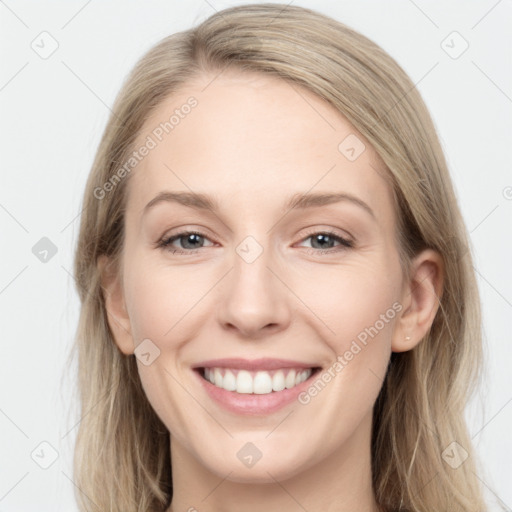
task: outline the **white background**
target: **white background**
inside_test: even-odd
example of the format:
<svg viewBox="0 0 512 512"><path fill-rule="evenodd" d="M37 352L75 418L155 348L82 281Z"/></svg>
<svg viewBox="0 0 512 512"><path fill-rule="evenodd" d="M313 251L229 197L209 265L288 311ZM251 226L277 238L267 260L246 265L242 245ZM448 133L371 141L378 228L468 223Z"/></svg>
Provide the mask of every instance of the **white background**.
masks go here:
<svg viewBox="0 0 512 512"><path fill-rule="evenodd" d="M79 417L71 402L75 368L64 368L76 328L79 306L71 272L84 184L111 106L125 76L145 50L170 33L190 28L221 8L249 2L153 0L149 1L51 1L47 2L0 0L1 67L0 72L1 165L0 217L2 249L0 271L1 350L0 389L0 511L75 511L71 465L72 450ZM431 111L446 154L472 244L483 307L487 366L487 378L481 389L482 413L476 399L468 410L469 429L486 470L482 478L491 510L512 507L511 467L512 379L509 367L512 342L509 321L512 315L511 233L512 229L512 176L510 171L512 139L512 3L508 0L434 2L422 0L318 2L297 0L292 4L313 8L349 25L377 42L397 60L416 84ZM58 49L48 59L42 59L30 46L44 30L58 42ZM457 60L450 57L440 44L456 30L470 46ZM58 247L56 255L44 264L31 251L40 238L47 237ZM34 460L51 461L51 449L40 442L49 442L59 455L49 469L42 469ZM462 40L450 37L445 44L461 49Z"/></svg>

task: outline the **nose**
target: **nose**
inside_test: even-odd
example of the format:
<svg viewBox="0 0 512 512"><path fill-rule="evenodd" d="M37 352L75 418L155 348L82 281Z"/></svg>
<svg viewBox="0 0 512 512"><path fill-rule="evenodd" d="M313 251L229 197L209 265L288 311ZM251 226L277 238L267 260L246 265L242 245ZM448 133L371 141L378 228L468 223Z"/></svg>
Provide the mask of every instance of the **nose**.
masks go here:
<svg viewBox="0 0 512 512"><path fill-rule="evenodd" d="M269 257L268 251L263 251L253 262L236 253L233 262L233 267L224 280L219 305L217 309L218 320L224 330L236 331L241 337L255 339L269 336L287 328L290 324L291 314L290 304L291 294L285 283L286 279Z"/></svg>

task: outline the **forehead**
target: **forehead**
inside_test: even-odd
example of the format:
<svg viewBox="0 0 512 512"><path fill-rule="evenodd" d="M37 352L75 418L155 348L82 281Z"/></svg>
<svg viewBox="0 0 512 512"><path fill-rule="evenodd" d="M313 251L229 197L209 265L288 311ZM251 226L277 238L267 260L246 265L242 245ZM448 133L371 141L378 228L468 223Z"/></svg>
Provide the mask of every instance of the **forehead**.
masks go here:
<svg viewBox="0 0 512 512"><path fill-rule="evenodd" d="M227 71L219 75L201 75L164 100L147 120L139 135L136 146L152 146L131 174L128 190L128 207L141 211L146 203L162 190L173 190L203 192L245 208L261 208L263 204L277 204L297 192L332 192L347 191L370 203L377 213L386 214L391 205L391 192L380 158L360 133L331 105L307 89L274 77L256 73Z"/></svg>

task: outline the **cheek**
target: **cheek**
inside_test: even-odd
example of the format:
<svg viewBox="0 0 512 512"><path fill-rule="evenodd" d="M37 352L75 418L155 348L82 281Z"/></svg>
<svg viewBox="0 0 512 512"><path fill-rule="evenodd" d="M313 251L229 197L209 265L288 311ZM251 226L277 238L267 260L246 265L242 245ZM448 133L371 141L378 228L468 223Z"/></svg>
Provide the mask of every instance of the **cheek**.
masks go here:
<svg viewBox="0 0 512 512"><path fill-rule="evenodd" d="M153 261L148 261L144 264L140 263L127 271L127 276L125 288L128 312L134 338L136 344L145 338L161 341L175 338L180 329L181 319L191 314L194 306L204 292L200 292L204 287L200 281L195 285L193 275L177 267L173 269L168 266L164 267L160 264Z"/></svg>
<svg viewBox="0 0 512 512"><path fill-rule="evenodd" d="M379 393L391 353L391 342L393 330L402 308L399 292L401 284L399 265L371 264L367 261L360 265L331 269L331 276L311 276L301 289L302 294L315 282L316 292L308 295L308 305L316 315L315 326L322 325L323 341L330 349L331 359L329 365L299 398L299 402L304 406L304 414L315 418L319 427L325 429L334 440L346 439L352 434L352 430L370 412Z"/></svg>
<svg viewBox="0 0 512 512"><path fill-rule="evenodd" d="M363 261L345 266L333 267L328 269L310 273L308 278L301 281L295 289L316 317L324 326L325 338L338 355L349 349L352 341L357 340L363 345L370 340L378 339L380 344L390 349L392 329L402 305L398 302L401 286L400 267L390 259L384 257L373 261Z"/></svg>
<svg viewBox="0 0 512 512"><path fill-rule="evenodd" d="M158 352L150 344L150 356L152 360L147 365L137 358L138 372L145 394L154 410L164 424L180 438L187 438L185 426L188 422L190 396L179 383L184 381L179 367L181 347L194 336L190 321L193 317L193 307L200 297L197 287L191 286L191 277L178 268L171 269L150 261L140 260L125 268L125 290L128 313L135 345L149 339L157 346Z"/></svg>
<svg viewBox="0 0 512 512"><path fill-rule="evenodd" d="M374 339L376 328L380 339L390 338L396 310L396 303L401 285L398 256L372 254L345 265L319 265L305 272L290 272L282 276L289 283L300 301L283 291L282 300L290 302L290 310L297 312L297 322L307 322L328 341L337 354L347 350L352 340ZM134 339L136 345L146 338L165 343L166 350L171 340L191 339L200 322L193 322L192 319L199 316L203 319L208 310L213 310L222 298L217 296L214 304L209 304L208 294L222 275L220 271L204 267L193 272L178 265L173 268L164 262L156 262L147 258L137 262L135 257L125 271L125 289L127 305Z"/></svg>

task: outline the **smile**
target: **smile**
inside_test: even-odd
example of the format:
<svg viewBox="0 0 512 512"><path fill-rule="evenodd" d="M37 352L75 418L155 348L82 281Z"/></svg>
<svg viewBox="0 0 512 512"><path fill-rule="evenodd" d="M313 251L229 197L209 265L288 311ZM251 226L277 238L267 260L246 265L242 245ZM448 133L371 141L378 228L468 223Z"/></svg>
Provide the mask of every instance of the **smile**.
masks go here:
<svg viewBox="0 0 512 512"><path fill-rule="evenodd" d="M226 411L239 415L251 415L262 416L274 413L288 406L297 405L298 395L308 387L317 374L323 368L319 364L303 361L278 358L267 358L251 359L230 357L211 359L197 362L192 368L194 374L203 391L211 400L212 407L218 406Z"/></svg>
<svg viewBox="0 0 512 512"><path fill-rule="evenodd" d="M219 388L241 394L257 394L262 395L293 388L308 379L313 372L313 368L304 369L302 368L286 368L267 371L250 371L238 369L211 367L209 368L201 368L202 376L212 384Z"/></svg>

